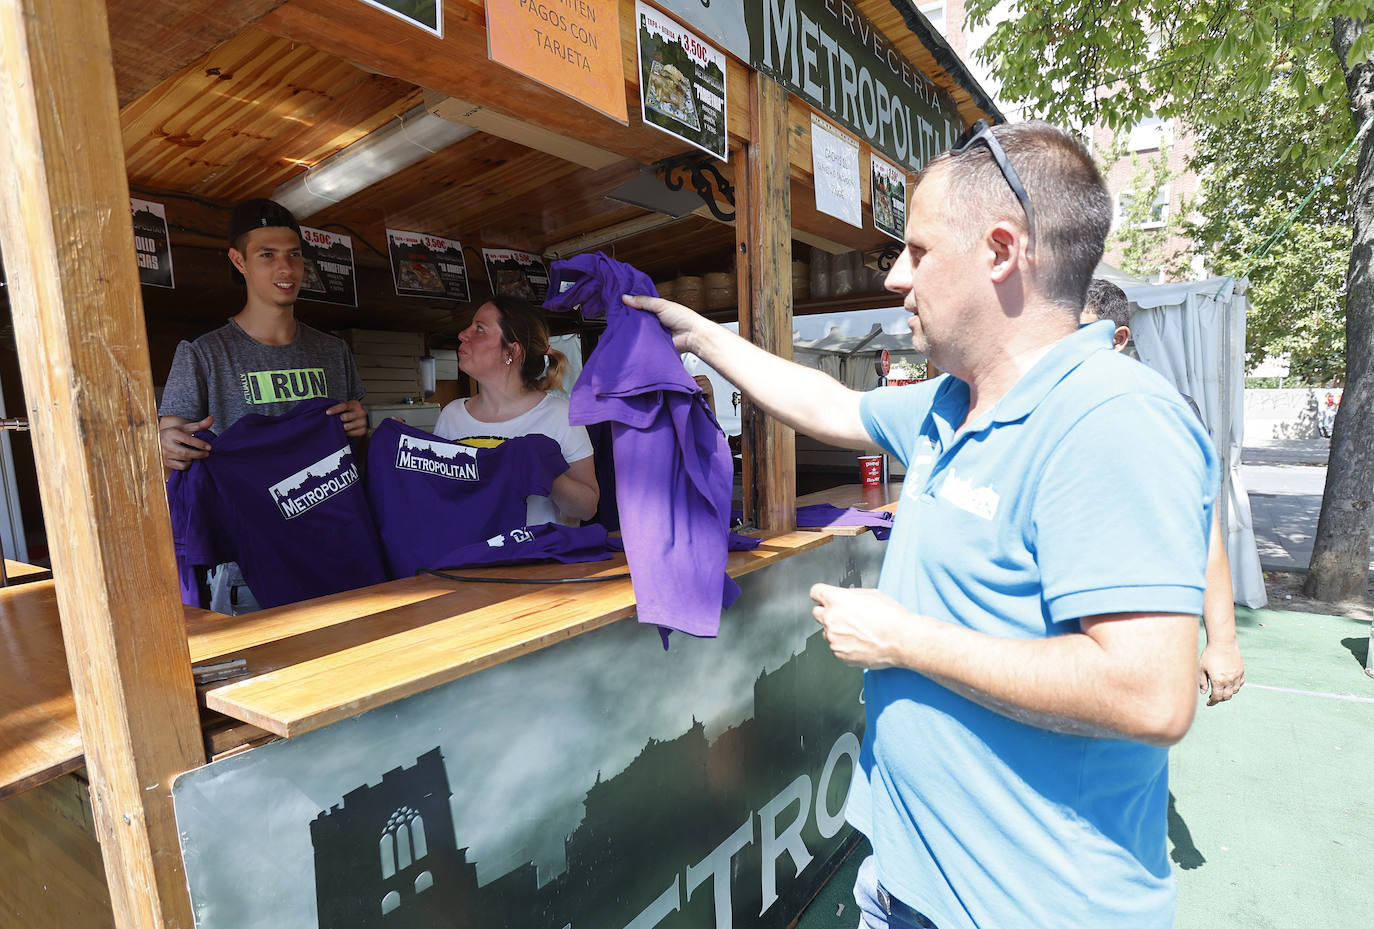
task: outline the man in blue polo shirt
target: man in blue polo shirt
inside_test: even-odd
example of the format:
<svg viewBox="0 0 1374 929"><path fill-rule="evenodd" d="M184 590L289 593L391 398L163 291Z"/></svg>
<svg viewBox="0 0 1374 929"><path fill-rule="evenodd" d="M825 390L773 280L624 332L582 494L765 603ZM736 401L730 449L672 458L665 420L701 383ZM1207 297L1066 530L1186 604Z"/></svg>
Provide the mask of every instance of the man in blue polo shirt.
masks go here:
<svg viewBox="0 0 1374 929"><path fill-rule="evenodd" d="M931 162L915 181L905 246L886 283L904 298L914 343L946 375L919 385L855 393L822 373L780 360L675 304L643 296L626 299L658 314L680 350L696 353L775 417L832 445L887 450L908 468L878 590L813 586L814 612L837 658L865 668L867 729L845 814L875 847L855 886L862 926L955 929L1075 926L1164 928L1172 924L1175 891L1167 857L1167 746L1184 736L1195 712L1194 653L1217 463L1204 431L1175 391L1158 374L1113 352L1106 327L1077 328L1085 293L1111 221L1111 201L1089 155L1074 137L1042 122L990 128L979 124L967 140Z"/></svg>

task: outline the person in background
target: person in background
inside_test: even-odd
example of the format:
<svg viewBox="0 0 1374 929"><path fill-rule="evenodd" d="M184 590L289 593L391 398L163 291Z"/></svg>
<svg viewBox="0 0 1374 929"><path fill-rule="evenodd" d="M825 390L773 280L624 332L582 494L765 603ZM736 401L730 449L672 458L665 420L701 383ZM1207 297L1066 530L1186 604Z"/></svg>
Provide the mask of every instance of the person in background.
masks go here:
<svg viewBox="0 0 1374 929"><path fill-rule="evenodd" d="M1325 396L1319 424L1319 432L1322 437L1331 438L1334 427L1334 422L1340 406L1342 391L1328 391Z"/></svg>
<svg viewBox="0 0 1374 929"><path fill-rule="evenodd" d="M1110 319L1114 326L1112 347L1115 351L1124 352L1131 340L1129 303L1123 290L1115 284L1105 279L1094 278L1089 286L1083 311L1080 317L1080 323L1084 325L1102 319Z"/></svg>
<svg viewBox="0 0 1374 929"><path fill-rule="evenodd" d="M1208 707L1226 701L1236 694L1244 683L1244 663L1238 647L1235 624L1234 597L1228 552L1222 536L1218 509L1214 505L1206 574L1207 583L1202 613L1207 643L1198 661L1198 692L1208 696ZM1094 279L1090 285L1080 322L1085 325L1106 318L1114 324L1113 349L1123 353L1131 339L1129 301L1120 286L1103 279ZM1201 412L1190 397L1182 395L1201 421Z"/></svg>
<svg viewBox="0 0 1374 929"><path fill-rule="evenodd" d="M493 447L510 438L539 433L557 440L570 469L554 481L551 497L528 497L528 526L556 522L574 526L596 514L600 492L594 469L593 448L585 427L570 425L567 400L551 391L559 390L568 359L550 346L548 329L538 311L526 301L507 296L497 296L479 307L470 325L459 334L458 367L478 384L475 396L451 401L441 412L434 431L438 436L476 447Z"/></svg>
<svg viewBox="0 0 1374 929"><path fill-rule="evenodd" d="M177 347L159 407L159 428L162 459L166 469L184 470L210 454L210 444L194 436L204 429L220 435L246 413L282 415L303 399L322 397L338 401L325 412L339 418L349 438L366 435L367 415L360 402L365 392L348 346L340 339L297 321L294 311L305 267L299 225L290 212L272 200L254 199L238 204L231 216L228 255L233 275L246 284L245 306L223 326ZM211 610L234 614L257 608L236 564L225 564L210 572Z"/></svg>
<svg viewBox="0 0 1374 929"><path fill-rule="evenodd" d="M1103 327L1078 327L1084 296L1111 224L1112 201L1091 157L1076 137L1041 122L989 127L980 123L953 150L932 160L915 179L903 249L885 284L903 298L914 347L947 374L917 385L855 392L824 374L778 358L678 304L647 296L626 296L629 304L656 313L682 351L693 352L772 416L831 445L887 451L907 465L902 495L876 590L813 585L814 614L836 658L864 669L866 727L845 815L875 846L855 885L861 926L954 929L1067 926L1163 929L1172 925L1176 893L1167 851L1167 748L1186 734L1195 713L1195 654L1217 462L1205 430L1159 374L1113 353Z"/></svg>

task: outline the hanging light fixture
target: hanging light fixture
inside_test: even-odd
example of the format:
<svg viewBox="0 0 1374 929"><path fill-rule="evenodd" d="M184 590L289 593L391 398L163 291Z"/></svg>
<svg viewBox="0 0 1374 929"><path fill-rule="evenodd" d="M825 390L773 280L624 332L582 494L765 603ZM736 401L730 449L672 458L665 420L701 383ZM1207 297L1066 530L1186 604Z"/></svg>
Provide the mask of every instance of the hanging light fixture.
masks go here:
<svg viewBox="0 0 1374 929"><path fill-rule="evenodd" d="M304 173L277 187L272 198L292 212L297 219L306 218L406 168L475 132L474 128L433 115L421 104L318 163Z"/></svg>

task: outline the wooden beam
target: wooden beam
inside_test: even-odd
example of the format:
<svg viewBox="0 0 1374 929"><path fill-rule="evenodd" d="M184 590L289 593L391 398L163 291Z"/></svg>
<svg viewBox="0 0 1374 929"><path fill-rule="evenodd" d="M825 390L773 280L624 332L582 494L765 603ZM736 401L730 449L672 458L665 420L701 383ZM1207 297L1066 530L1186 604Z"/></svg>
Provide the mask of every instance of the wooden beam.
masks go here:
<svg viewBox="0 0 1374 929"><path fill-rule="evenodd" d="M433 91L427 91L424 96L427 109L435 115L564 159L583 167L595 170L608 167L622 161L621 156L570 137L552 132L542 126L495 112L486 107Z"/></svg>
<svg viewBox="0 0 1374 929"><path fill-rule="evenodd" d="M630 107L628 127L512 70L491 63L488 57L485 0L448 0L444 5L444 35L442 39L358 0L293 0L257 23L261 29L392 76L543 129L645 164L688 150L687 145L652 126L646 126L639 115L636 40L637 31L633 3L620 2L622 57L626 63L625 94ZM733 137L743 125L742 109L736 104L748 67L733 59L727 59L729 125Z"/></svg>
<svg viewBox="0 0 1374 929"><path fill-rule="evenodd" d="M93 814L118 927L135 929L193 925L171 802L172 777L204 762L181 605L178 596L130 214L104 0L0 0L0 111L7 131L0 133L0 232L44 511L47 517L62 630L90 780Z"/></svg>
<svg viewBox="0 0 1374 929"><path fill-rule="evenodd" d="M741 334L751 342L784 359L792 359L792 313L791 192L789 162L789 101L785 87L762 74L750 75L750 143L735 161L736 202L739 213L736 224ZM745 516L765 531L787 531L795 528L795 435L791 429L765 416L746 402L743 420L743 472Z"/></svg>
<svg viewBox="0 0 1374 929"><path fill-rule="evenodd" d="M107 0L108 18L113 26L110 38L116 76L119 106L123 107L282 4L286 0L237 0L228 4L222 0Z"/></svg>

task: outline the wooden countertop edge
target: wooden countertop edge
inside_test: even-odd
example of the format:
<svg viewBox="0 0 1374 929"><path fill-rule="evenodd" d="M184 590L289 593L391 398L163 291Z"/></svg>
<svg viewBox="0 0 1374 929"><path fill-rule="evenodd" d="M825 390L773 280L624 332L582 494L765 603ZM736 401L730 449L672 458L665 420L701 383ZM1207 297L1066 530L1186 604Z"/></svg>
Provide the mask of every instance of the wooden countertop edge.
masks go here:
<svg viewBox="0 0 1374 929"><path fill-rule="evenodd" d="M542 587L515 597L253 677L225 683L205 692L206 707L284 737L295 736L376 708L634 615L637 610L630 581L620 580L597 592L605 610L570 620L566 611L587 600L556 597L557 587ZM829 542L833 536L822 533L809 540L790 533L770 538L776 546L731 554L728 573L735 578ZM316 685L312 681L328 682L328 697L300 699ZM492 648L481 639L499 642ZM397 666L400 655L406 656L403 666ZM414 655L423 655L423 663L417 663ZM524 621L525 628L510 628Z"/></svg>
<svg viewBox="0 0 1374 929"><path fill-rule="evenodd" d="M298 715L266 712L257 708L263 697L297 686L294 678L317 675L327 677L345 673L354 661L375 664L368 656L348 653L373 651L366 645L211 690L206 695L207 706L227 716L242 720L281 737L293 737L389 704L634 615L632 604L606 613L523 637L469 659L450 664L445 662L428 670L381 687L361 685L350 691L339 691L340 700L329 706ZM442 621L412 631L421 639L443 638ZM249 699L234 699L245 692ZM324 665L316 671L316 661ZM441 654L431 650L429 657Z"/></svg>
<svg viewBox="0 0 1374 929"><path fill-rule="evenodd" d="M31 768L24 775L12 778L0 784L0 801L12 797L49 782L74 771L82 769L85 763L83 752L79 751L74 755L70 755L46 766Z"/></svg>

